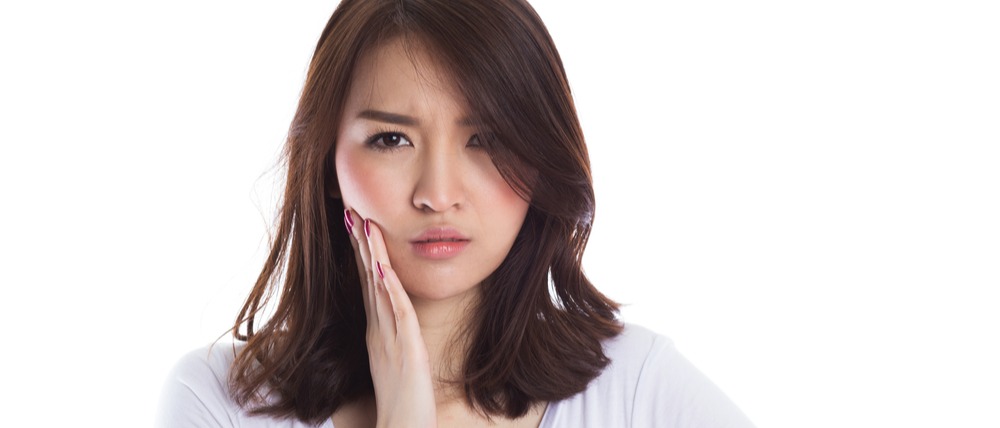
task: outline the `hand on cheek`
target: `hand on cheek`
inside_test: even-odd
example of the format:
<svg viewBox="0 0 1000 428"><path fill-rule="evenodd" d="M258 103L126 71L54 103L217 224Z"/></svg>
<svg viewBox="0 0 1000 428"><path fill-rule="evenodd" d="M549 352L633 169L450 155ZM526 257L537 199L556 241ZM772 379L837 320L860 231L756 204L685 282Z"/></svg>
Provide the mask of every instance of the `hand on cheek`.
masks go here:
<svg viewBox="0 0 1000 428"><path fill-rule="evenodd" d="M358 263L367 321L366 335L371 373L375 389L377 413L377 426L436 426L436 409L428 355L412 305L389 261L381 230L376 224L367 219L363 220L348 208L345 212L345 225L348 229Z"/></svg>

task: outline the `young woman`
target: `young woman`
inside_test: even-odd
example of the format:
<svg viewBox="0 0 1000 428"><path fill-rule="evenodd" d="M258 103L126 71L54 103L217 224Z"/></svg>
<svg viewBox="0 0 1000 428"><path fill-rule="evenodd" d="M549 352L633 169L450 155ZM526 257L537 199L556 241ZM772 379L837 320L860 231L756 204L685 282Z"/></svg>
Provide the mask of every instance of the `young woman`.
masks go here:
<svg viewBox="0 0 1000 428"><path fill-rule="evenodd" d="M288 175L282 211L269 258L233 329L240 343L195 351L180 362L165 390L159 422L164 426L468 427L473 426L556 427L676 426L680 427L751 426L735 406L676 352L667 339L617 320L617 304L602 295L582 274L581 261L595 209L587 151L559 56L539 17L524 0L344 0L333 14L318 43L286 148ZM273 313L261 324L264 307L273 307Z"/></svg>

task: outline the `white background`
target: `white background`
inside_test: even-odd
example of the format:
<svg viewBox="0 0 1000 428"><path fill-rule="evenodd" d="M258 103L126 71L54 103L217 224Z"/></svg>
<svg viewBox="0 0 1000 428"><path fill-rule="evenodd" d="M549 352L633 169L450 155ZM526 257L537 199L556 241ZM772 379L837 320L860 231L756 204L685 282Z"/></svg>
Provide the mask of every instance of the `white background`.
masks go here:
<svg viewBox="0 0 1000 428"><path fill-rule="evenodd" d="M816 1L578 2L534 1L562 52L590 147L598 196L596 225L585 261L587 272L605 293L626 304L624 318L668 335L762 427L1000 427L1000 298L1000 83L1000 14L990 1ZM0 8L0 258L3 409L0 426L148 426L164 376L179 355L217 339L229 326L260 267L277 193L275 164L315 42L335 4L331 1L262 2L223 1L105 2L5 2Z"/></svg>

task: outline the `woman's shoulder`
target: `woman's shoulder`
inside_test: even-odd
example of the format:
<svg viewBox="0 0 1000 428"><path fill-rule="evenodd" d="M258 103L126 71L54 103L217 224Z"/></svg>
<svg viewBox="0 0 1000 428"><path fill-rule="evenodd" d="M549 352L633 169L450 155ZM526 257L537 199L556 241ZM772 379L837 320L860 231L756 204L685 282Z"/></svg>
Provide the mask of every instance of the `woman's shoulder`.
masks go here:
<svg viewBox="0 0 1000 428"><path fill-rule="evenodd" d="M634 385L654 375L659 375L661 370L669 370L684 369L689 367L687 362L678 350L670 338L640 325L625 323L621 334L604 342L603 346L605 354L611 362L597 380L608 383L620 384L623 386Z"/></svg>
<svg viewBox="0 0 1000 428"><path fill-rule="evenodd" d="M295 419L278 419L265 416L253 416L235 402L230 393L228 378L231 365L245 344L241 343L223 343L219 342L192 351L181 357L169 374L161 394L157 419L157 427L304 427L308 426Z"/></svg>
<svg viewBox="0 0 1000 428"><path fill-rule="evenodd" d="M617 336L604 341L604 353L612 360L612 364L619 368L627 368L644 361L650 352L670 350L674 349L673 341L665 336L640 325L625 323L621 333Z"/></svg>
<svg viewBox="0 0 1000 428"><path fill-rule="evenodd" d="M669 338L639 325L625 324L622 334L604 342L604 351L610 362L603 372L581 393L557 403L551 403L541 428L567 427L627 426L661 426L695 428L708 427L753 427L740 410L705 376L680 353Z"/></svg>
<svg viewBox="0 0 1000 428"><path fill-rule="evenodd" d="M652 376L659 376L659 371L676 367L680 356L672 340L665 336L640 325L626 323L621 334L604 342L604 351L610 362L603 372L588 388L605 393L612 391L634 389Z"/></svg>
<svg viewBox="0 0 1000 428"><path fill-rule="evenodd" d="M164 427L184 426L211 427L234 426L239 416L239 407L229 396L228 380L229 368L243 345L234 343L215 343L192 351L179 359L169 374L161 394L157 426Z"/></svg>
<svg viewBox="0 0 1000 428"><path fill-rule="evenodd" d="M191 351L180 358L173 368L170 378L194 386L222 386L226 385L230 367L235 359L236 355L242 350L245 344L241 343L235 343L217 342Z"/></svg>

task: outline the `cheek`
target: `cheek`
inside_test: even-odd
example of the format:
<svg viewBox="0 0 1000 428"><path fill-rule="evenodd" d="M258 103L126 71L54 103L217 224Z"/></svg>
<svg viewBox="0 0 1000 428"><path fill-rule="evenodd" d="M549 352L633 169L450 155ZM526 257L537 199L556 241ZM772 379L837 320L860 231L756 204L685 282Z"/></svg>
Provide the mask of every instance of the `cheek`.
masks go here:
<svg viewBox="0 0 1000 428"><path fill-rule="evenodd" d="M363 156L359 156L355 151L338 148L336 152L335 164L337 173L337 177L342 197L346 207L354 209L358 214L366 218L370 218L390 199L388 190L393 187L388 185L388 178L383 175L375 165L367 165L371 162Z"/></svg>
<svg viewBox="0 0 1000 428"><path fill-rule="evenodd" d="M529 203L520 197L505 181L501 181L498 185L498 189L496 193L495 197L502 210L505 214L514 218L518 224L522 221L527 211Z"/></svg>
<svg viewBox="0 0 1000 428"><path fill-rule="evenodd" d="M485 182L484 189L490 189L488 198L494 206L508 215L520 213L520 217L523 217L527 210L529 202L521 198L517 193L506 181L490 160L487 158L484 160L478 160L477 168L481 171L484 171L483 180Z"/></svg>
<svg viewBox="0 0 1000 428"><path fill-rule="evenodd" d="M480 189L489 189L480 196L487 203L497 225L504 224L506 229L514 229L514 233L519 230L528 209L529 202L521 198L515 190L506 182L498 171L490 164L488 168L482 168L488 171L484 178L484 184Z"/></svg>

